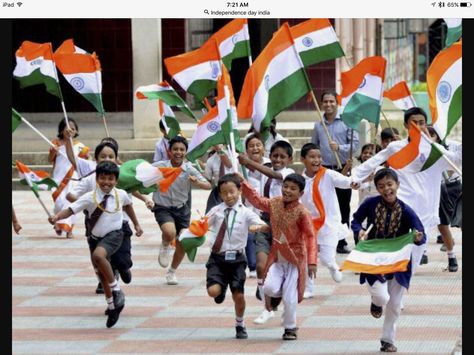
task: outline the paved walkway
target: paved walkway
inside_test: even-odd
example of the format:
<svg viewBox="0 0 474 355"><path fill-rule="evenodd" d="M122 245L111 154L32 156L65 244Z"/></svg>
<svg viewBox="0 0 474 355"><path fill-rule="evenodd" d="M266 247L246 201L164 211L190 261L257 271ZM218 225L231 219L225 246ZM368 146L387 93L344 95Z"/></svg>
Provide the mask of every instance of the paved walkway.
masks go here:
<svg viewBox="0 0 474 355"><path fill-rule="evenodd" d="M378 354L380 332L383 320L372 318L369 313L370 298L364 286L358 285L358 276L344 271L344 281L340 284L334 283L326 268L320 267L317 278L316 297L302 302L298 307L299 340L292 342L281 341L280 310L277 316L261 327L251 322L260 314L262 307L255 297L256 279L248 279L246 285L247 307L245 318L249 335L249 340L235 340L233 304L229 293L223 304L218 305L205 294L205 264L209 250L208 246L200 248L194 264L186 260L178 270L179 286L167 286L164 280L165 270L158 266L157 257L160 240L160 232L153 216L139 200L134 204L145 233L141 238L133 237L133 253L134 263L132 284L122 286L126 296L126 306L116 326L110 330L105 327L106 318L103 314L105 303L103 296L95 295L94 290L97 283L90 264L81 215L73 240L56 236L46 219L46 215L30 191L13 191L13 203L23 228L20 236L12 235L13 354L20 354L282 354ZM447 258L440 250L432 233L429 248L429 264L421 267L404 299L404 309L400 319L396 343L400 354L452 354L461 337L462 240L460 231L454 228L460 270L456 273L446 272ZM204 210L207 192L194 190L193 195L193 218L197 209ZM42 192L43 199L52 212L52 202L48 192Z"/></svg>

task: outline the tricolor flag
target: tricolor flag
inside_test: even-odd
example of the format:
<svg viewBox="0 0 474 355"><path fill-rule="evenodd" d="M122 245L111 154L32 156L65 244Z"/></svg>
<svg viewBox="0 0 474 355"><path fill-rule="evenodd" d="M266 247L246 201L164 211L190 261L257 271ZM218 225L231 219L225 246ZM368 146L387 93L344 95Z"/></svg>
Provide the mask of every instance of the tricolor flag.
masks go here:
<svg viewBox="0 0 474 355"><path fill-rule="evenodd" d="M47 92L60 98L62 98L55 65L54 66L52 47L51 43L36 43L28 41L24 41L20 47L16 52L16 66L12 75L20 82L20 87L23 88L40 84L44 84L46 88Z"/></svg>
<svg viewBox="0 0 474 355"><path fill-rule="evenodd" d="M403 272L407 270L411 257L412 250L414 245L415 232L411 232L402 236L388 239L382 239L360 240L356 246L347 257L339 270L349 270L354 272L370 274L388 274L396 272Z"/></svg>
<svg viewBox="0 0 474 355"><path fill-rule="evenodd" d="M295 48L288 24L285 23L276 33L249 69L246 75L237 108L238 117L242 119L252 119L255 129L267 137L271 119L293 104L311 90L303 65Z"/></svg>
<svg viewBox="0 0 474 355"><path fill-rule="evenodd" d="M137 88L136 93L136 97L139 99L157 100L161 100L169 106L173 106L177 107L184 113L191 118L196 119L194 115L186 103L178 94L174 89L174 88L169 85L167 81L164 81L159 84L153 84L145 86L141 86Z"/></svg>
<svg viewBox="0 0 474 355"><path fill-rule="evenodd" d="M190 261L194 262L198 247L202 245L206 240L205 234L208 230L208 217L206 216L199 220L195 220L191 221L189 228L183 230L180 234L178 239L183 249L186 253Z"/></svg>
<svg viewBox="0 0 474 355"><path fill-rule="evenodd" d="M329 60L341 57L345 55L334 30L328 19L310 19L290 28L291 34L294 40L296 49L300 55L304 65L306 67Z"/></svg>
<svg viewBox="0 0 474 355"><path fill-rule="evenodd" d="M35 195L39 197L38 190L50 190L53 188L57 188L58 186L54 180L50 176L47 172L43 171L34 171L16 159L16 165L19 175L21 184L30 186Z"/></svg>
<svg viewBox="0 0 474 355"><path fill-rule="evenodd" d="M364 59L351 69L345 72L341 73L341 82L342 86L341 99L341 117L345 124L354 129L357 129L360 121L364 118L372 122L377 126L379 122L383 90L383 84L385 76L386 60L380 56L373 56Z"/></svg>
<svg viewBox="0 0 474 355"><path fill-rule="evenodd" d="M231 70L232 60L238 58L251 56L249 35L247 19L234 19L228 23L210 37L210 40L215 39L223 63L230 72Z"/></svg>
<svg viewBox="0 0 474 355"><path fill-rule="evenodd" d="M389 157L387 161L388 165L394 169L401 170L412 173L416 173L427 169L433 165L443 154L437 146L437 143L432 142L427 138L422 137L422 133L416 124L411 124L409 131L409 143L406 145L397 152Z"/></svg>
<svg viewBox="0 0 474 355"><path fill-rule="evenodd" d="M138 191L143 194L148 194L155 191L166 192L182 171L182 167L156 167L142 159L136 159L134 160L129 160L120 166L120 172L117 187L128 192Z"/></svg>
<svg viewBox="0 0 474 355"><path fill-rule="evenodd" d="M21 116L16 110L12 108L12 133L13 133L22 121Z"/></svg>
<svg viewBox="0 0 474 355"><path fill-rule="evenodd" d="M171 139L177 136L181 131L180 125L175 116L171 108L165 103L161 100L158 101L160 118L165 128L166 135Z"/></svg>
<svg viewBox="0 0 474 355"><path fill-rule="evenodd" d="M415 101L411 94L411 93L405 81L401 81L394 85L391 89L384 91L383 96L392 101L395 106L401 110L407 110L413 107L417 106Z"/></svg>
<svg viewBox="0 0 474 355"><path fill-rule="evenodd" d="M453 44L459 40L462 35L462 18L445 18L442 20L444 20L447 26L447 33L446 38L445 47L449 47Z"/></svg>
<svg viewBox="0 0 474 355"><path fill-rule="evenodd" d="M462 42L460 41L438 53L432 62L427 72L427 87L430 105L433 126L441 140L445 140L454 126L462 116Z"/></svg>
<svg viewBox="0 0 474 355"><path fill-rule="evenodd" d="M164 62L168 72L179 85L186 91L194 95L197 100L202 101L208 95L210 91L216 88L218 78L221 74L220 65L220 57L216 42L213 38L204 43L201 47L193 51L164 59Z"/></svg>

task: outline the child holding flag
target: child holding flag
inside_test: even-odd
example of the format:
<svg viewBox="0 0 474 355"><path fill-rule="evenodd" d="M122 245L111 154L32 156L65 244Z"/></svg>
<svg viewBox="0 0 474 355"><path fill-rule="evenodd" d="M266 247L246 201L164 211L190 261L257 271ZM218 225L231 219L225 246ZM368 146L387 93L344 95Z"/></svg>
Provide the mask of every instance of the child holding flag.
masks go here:
<svg viewBox="0 0 474 355"><path fill-rule="evenodd" d="M399 184L397 173L391 169L383 168L375 174L374 180L379 196L367 198L354 214L351 226L360 241L367 239L391 239L408 234L411 230L415 231L414 244L420 245L426 242L426 237L422 223L411 207L396 197ZM380 318L385 306L385 313L380 352L396 352L395 337L396 323L400 315L404 289L408 289L412 272L411 261L407 261L407 270L402 272L390 272L390 269L384 269L383 273L373 274L366 273L361 270L360 281L361 285L367 282L367 286L372 299L370 310L373 317ZM368 226L373 226L368 233L362 228L362 224L366 219ZM387 268L392 267L387 264Z"/></svg>
<svg viewBox="0 0 474 355"><path fill-rule="evenodd" d="M262 221L255 212L244 206L240 198L241 194L241 183L239 177L234 174L227 174L220 178L217 185L221 198L223 202L212 208L207 215L209 228L216 233L211 249L211 253L206 264L207 271L206 284L208 295L213 298L218 305L224 301L226 290L229 285L235 306L236 322L236 338L243 339L248 338L243 318L245 310L244 285L246 277L245 270L247 266L247 260L245 253L248 232L268 231L270 227Z"/></svg>
<svg viewBox="0 0 474 355"><path fill-rule="evenodd" d="M153 162L156 162L170 159L169 148L169 138L166 132L166 131L165 127L163 123L163 119L162 118L159 122L159 129L163 136L158 140L155 146L155 151L153 159Z"/></svg>

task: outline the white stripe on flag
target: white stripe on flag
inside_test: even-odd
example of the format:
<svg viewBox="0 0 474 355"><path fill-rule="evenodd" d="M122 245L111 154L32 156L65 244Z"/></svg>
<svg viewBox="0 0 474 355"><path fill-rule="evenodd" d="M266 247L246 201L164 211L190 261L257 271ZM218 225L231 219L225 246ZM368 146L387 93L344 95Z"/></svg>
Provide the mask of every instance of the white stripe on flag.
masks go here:
<svg viewBox="0 0 474 355"><path fill-rule="evenodd" d="M173 79L178 82L181 87L186 91L194 81L201 80L206 80L217 81L218 77L221 73L220 72L220 65L219 61L207 61L197 65L191 66L174 75Z"/></svg>
<svg viewBox="0 0 474 355"><path fill-rule="evenodd" d="M413 244L408 244L398 251L392 252L375 252L371 253L367 252L361 252L354 249L347 258L346 260L349 261L362 264L375 265L391 265L401 261L410 259L411 254L413 246Z"/></svg>
<svg viewBox="0 0 474 355"><path fill-rule="evenodd" d="M101 72L98 71L93 73L85 73L65 74L64 76L71 85L77 91L82 94L87 94L91 93L96 94L101 94L102 90Z"/></svg>
<svg viewBox="0 0 474 355"><path fill-rule="evenodd" d="M46 60L41 56L31 61L27 61L25 57L16 57L17 64L13 73L13 75L20 78L28 76L34 71L40 68L40 71L43 75L48 76L56 80L56 75L54 71L54 66L52 60Z"/></svg>
<svg viewBox="0 0 474 355"><path fill-rule="evenodd" d="M311 32L303 35L295 39L295 46L298 52L302 52L320 47L337 42L339 41L332 27L327 27L313 32ZM309 41L305 38L308 38L312 41ZM306 45L311 42L310 46ZM305 40L303 43L303 38Z"/></svg>
<svg viewBox="0 0 474 355"><path fill-rule="evenodd" d="M237 43L243 41L248 40L248 27L246 23L243 28L238 32L224 40L220 43L219 47L220 57L224 57L232 53Z"/></svg>

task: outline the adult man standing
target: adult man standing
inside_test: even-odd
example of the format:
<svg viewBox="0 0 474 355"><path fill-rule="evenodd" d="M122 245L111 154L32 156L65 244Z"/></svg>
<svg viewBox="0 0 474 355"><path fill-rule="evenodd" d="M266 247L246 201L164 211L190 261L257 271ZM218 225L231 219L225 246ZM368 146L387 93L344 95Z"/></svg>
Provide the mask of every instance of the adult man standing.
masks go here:
<svg viewBox="0 0 474 355"><path fill-rule="evenodd" d="M312 135L312 142L320 147L324 167L341 172L349 157L351 148L351 135L352 137L352 152L355 153L359 146L359 136L357 131L350 128L343 122L338 112L337 93L334 91L324 91L321 97L323 114L323 118L328 130L330 138L327 137L323 124L319 121L315 123ZM337 197L341 214L341 222L349 227L350 215L350 211L351 189L342 189L336 188ZM345 237L339 240L336 252L346 254L350 252ZM338 154L342 167L339 168L334 154Z"/></svg>

